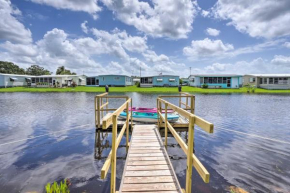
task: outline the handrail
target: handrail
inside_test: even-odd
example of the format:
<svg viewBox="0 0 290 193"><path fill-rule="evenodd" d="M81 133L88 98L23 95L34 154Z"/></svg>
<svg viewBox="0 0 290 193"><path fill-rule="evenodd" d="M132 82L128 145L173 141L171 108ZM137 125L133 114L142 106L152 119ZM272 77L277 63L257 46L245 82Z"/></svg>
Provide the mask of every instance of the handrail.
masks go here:
<svg viewBox="0 0 290 193"><path fill-rule="evenodd" d="M129 111L129 106L130 104L132 109L132 99L128 98L125 103L124 103L116 110L111 114L105 117L102 124L103 128L107 128L108 127L112 124L112 148L101 170L101 179L105 179L107 174L110 167L111 165L111 180L110 191L111 193L115 193L116 191L116 154L117 150L122 138L125 131L126 129L126 146L128 151L129 145L129 121L131 116L131 127L132 125L132 110L130 114ZM119 114L125 110L126 108L126 121L123 125L119 135L117 135L118 119L117 121Z"/></svg>
<svg viewBox="0 0 290 193"><path fill-rule="evenodd" d="M191 193L192 170L193 165L205 183L209 183L210 174L195 155L193 152L194 140L194 125L196 124L204 130L209 133L213 133L213 124L197 116L192 113L185 110L159 97L157 100L157 109L159 117L158 125L160 126L163 120L165 124L165 139L164 143L167 148L167 144L168 128L172 134L181 147L184 152L187 156L187 161L186 182L186 186L185 193ZM188 129L188 144L186 144L178 134L170 123L167 118L168 110L167 112L169 106L172 109L189 120ZM162 113L163 107L162 109L162 104L166 105L165 106L165 117ZM186 94L186 97L190 97L192 101L195 98ZM193 105L191 102L191 108Z"/></svg>
<svg viewBox="0 0 290 193"><path fill-rule="evenodd" d="M95 96L95 124L97 128L101 128L101 120L104 116L104 112L108 113L110 111L114 111L118 109L112 108L108 108L109 106L109 99L112 98L116 98L128 100L130 98L127 96L116 96L108 95L108 93L107 92ZM103 101L105 98L105 102ZM104 128L107 129L108 127Z"/></svg>

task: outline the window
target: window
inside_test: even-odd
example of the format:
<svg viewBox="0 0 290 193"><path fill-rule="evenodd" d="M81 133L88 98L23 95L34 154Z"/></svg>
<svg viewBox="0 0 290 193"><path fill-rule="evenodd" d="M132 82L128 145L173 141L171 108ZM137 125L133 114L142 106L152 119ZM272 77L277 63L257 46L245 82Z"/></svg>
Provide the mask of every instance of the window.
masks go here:
<svg viewBox="0 0 290 193"><path fill-rule="evenodd" d="M269 84L273 84L274 83L273 78L269 78Z"/></svg>
<svg viewBox="0 0 290 193"><path fill-rule="evenodd" d="M119 77L114 77L115 80L119 80L121 78Z"/></svg>
<svg viewBox="0 0 290 193"><path fill-rule="evenodd" d="M157 79L157 82L162 82L164 80L162 79Z"/></svg>
<svg viewBox="0 0 290 193"><path fill-rule="evenodd" d="M34 83L36 82L36 78L31 78L31 82Z"/></svg>
<svg viewBox="0 0 290 193"><path fill-rule="evenodd" d="M92 78L91 79L91 85L96 85L96 82L94 77Z"/></svg>
<svg viewBox="0 0 290 193"><path fill-rule="evenodd" d="M52 83L52 78L49 78L49 83Z"/></svg>
<svg viewBox="0 0 290 193"><path fill-rule="evenodd" d="M103 77L103 82L105 79L105 77Z"/></svg>
<svg viewBox="0 0 290 193"><path fill-rule="evenodd" d="M48 82L48 78L44 78L44 81L42 82Z"/></svg>
<svg viewBox="0 0 290 193"><path fill-rule="evenodd" d="M225 77L223 77L223 84L226 84L227 82L227 78Z"/></svg>
<svg viewBox="0 0 290 193"><path fill-rule="evenodd" d="M39 78L35 78L35 82L38 83L39 82Z"/></svg>
<svg viewBox="0 0 290 193"><path fill-rule="evenodd" d="M200 83L203 84L204 82L204 78L202 76L200 79ZM192 82L194 82L194 78L193 77Z"/></svg>
<svg viewBox="0 0 290 193"><path fill-rule="evenodd" d="M145 77L141 78L141 83L146 84L152 84L152 77Z"/></svg>
<svg viewBox="0 0 290 193"><path fill-rule="evenodd" d="M214 84L217 83L217 77L213 77L213 82Z"/></svg>
<svg viewBox="0 0 290 193"><path fill-rule="evenodd" d="M43 82L43 78L39 78L40 81L38 82Z"/></svg>
<svg viewBox="0 0 290 193"><path fill-rule="evenodd" d="M218 83L223 83L223 78L222 77L218 77Z"/></svg>
<svg viewBox="0 0 290 193"><path fill-rule="evenodd" d="M263 84L263 80L264 79L260 78L260 82L258 83Z"/></svg>
<svg viewBox="0 0 290 193"><path fill-rule="evenodd" d="M252 83L256 82L256 78L252 77L251 79L250 77L250 83Z"/></svg>
<svg viewBox="0 0 290 193"><path fill-rule="evenodd" d="M209 83L212 84L213 82L213 78L211 77L209 77Z"/></svg>
<svg viewBox="0 0 290 193"><path fill-rule="evenodd" d="M288 80L288 78L279 78L278 84L287 84Z"/></svg>
<svg viewBox="0 0 290 193"><path fill-rule="evenodd" d="M88 78L86 79L87 85L97 85L95 84L96 82L96 81L95 77L90 77L92 78Z"/></svg>
<svg viewBox="0 0 290 193"><path fill-rule="evenodd" d="M274 78L274 84L278 84L279 79L278 78Z"/></svg>
<svg viewBox="0 0 290 193"><path fill-rule="evenodd" d="M204 84L208 84L209 82L209 81L208 77L204 77Z"/></svg>
<svg viewBox="0 0 290 193"><path fill-rule="evenodd" d="M267 84L267 78L263 78L263 84Z"/></svg>
<svg viewBox="0 0 290 193"><path fill-rule="evenodd" d="M174 82L176 80L174 79L169 79L170 82Z"/></svg>

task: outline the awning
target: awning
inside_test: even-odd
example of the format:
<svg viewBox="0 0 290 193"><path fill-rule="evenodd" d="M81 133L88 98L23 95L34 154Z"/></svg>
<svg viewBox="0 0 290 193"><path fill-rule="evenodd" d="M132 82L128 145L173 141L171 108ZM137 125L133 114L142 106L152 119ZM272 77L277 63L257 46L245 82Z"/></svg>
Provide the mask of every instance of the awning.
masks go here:
<svg viewBox="0 0 290 193"><path fill-rule="evenodd" d="M169 79L169 81L175 81L175 79Z"/></svg>
<svg viewBox="0 0 290 193"><path fill-rule="evenodd" d="M19 79L12 77L11 78L10 76L10 81L14 81Z"/></svg>
<svg viewBox="0 0 290 193"><path fill-rule="evenodd" d="M86 80L82 78L78 78L80 79L79 80L84 81Z"/></svg>
<svg viewBox="0 0 290 193"><path fill-rule="evenodd" d="M26 81L31 81L31 78L26 78L25 77Z"/></svg>
<svg viewBox="0 0 290 193"><path fill-rule="evenodd" d="M162 82L164 80L162 79L157 79L157 81Z"/></svg>
<svg viewBox="0 0 290 193"><path fill-rule="evenodd" d="M67 79L64 81L73 81L73 79Z"/></svg>

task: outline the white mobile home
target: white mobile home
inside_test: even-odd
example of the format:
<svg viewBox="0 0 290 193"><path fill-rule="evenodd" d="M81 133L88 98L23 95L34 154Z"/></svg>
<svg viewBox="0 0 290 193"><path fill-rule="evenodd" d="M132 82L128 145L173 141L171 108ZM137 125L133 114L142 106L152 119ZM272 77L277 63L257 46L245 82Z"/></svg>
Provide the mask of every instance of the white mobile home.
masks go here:
<svg viewBox="0 0 290 193"><path fill-rule="evenodd" d="M202 87L203 85L207 85L209 89L210 88L240 88L242 85L243 81L243 77L242 75L230 74L198 74L196 75L190 75L188 79L189 79L189 85L195 87Z"/></svg>
<svg viewBox="0 0 290 193"><path fill-rule="evenodd" d="M259 88L270 89L274 89L281 90L290 89L290 74L249 74L244 76L244 80L243 85L247 85L248 84L253 85Z"/></svg>
<svg viewBox="0 0 290 193"><path fill-rule="evenodd" d="M45 84L48 86L56 86L61 87L66 86L70 86L74 83L77 85L86 85L86 76L84 75L48 75L36 76L26 75L6 74L0 74L0 88L6 87L27 86L36 86L41 84Z"/></svg>

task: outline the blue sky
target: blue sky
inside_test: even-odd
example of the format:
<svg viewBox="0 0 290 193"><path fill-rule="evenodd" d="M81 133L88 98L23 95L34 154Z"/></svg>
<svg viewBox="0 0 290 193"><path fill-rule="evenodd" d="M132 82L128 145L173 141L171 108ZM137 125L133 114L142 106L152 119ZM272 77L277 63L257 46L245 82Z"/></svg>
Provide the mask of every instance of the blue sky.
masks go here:
<svg viewBox="0 0 290 193"><path fill-rule="evenodd" d="M183 77L188 76L190 66L192 74L201 73L235 73L239 74L256 73L290 73L290 0L254 0L209 0L205 1L175 0L154 0L150 1L126 0L29 0L22 1L14 0L0 0L0 60L13 62L24 68L36 63L55 73L57 67L62 65L79 74L93 75L104 74L117 74L138 75L141 67L142 75L167 74L177 74Z"/></svg>

